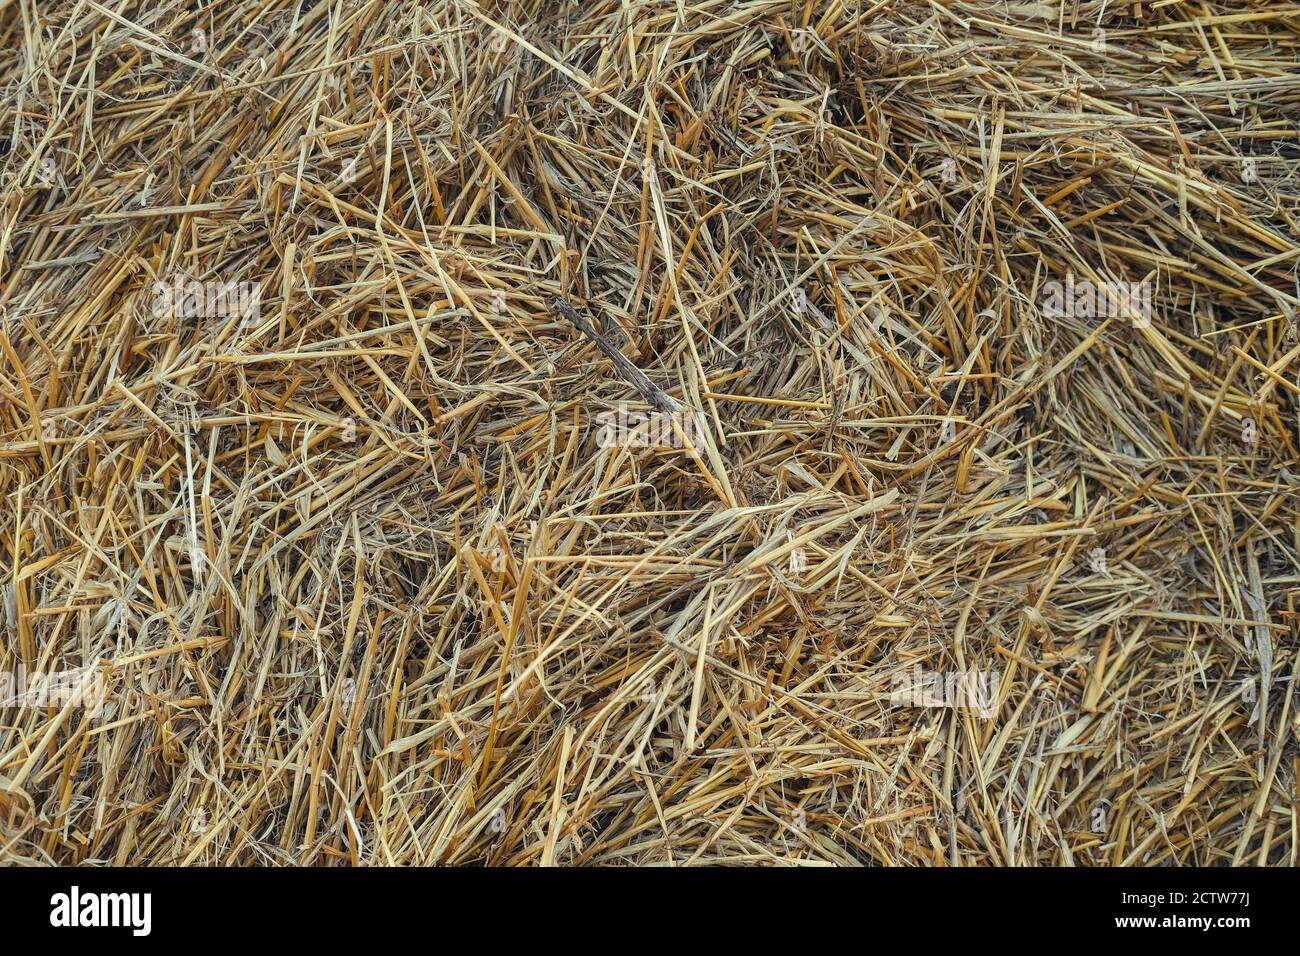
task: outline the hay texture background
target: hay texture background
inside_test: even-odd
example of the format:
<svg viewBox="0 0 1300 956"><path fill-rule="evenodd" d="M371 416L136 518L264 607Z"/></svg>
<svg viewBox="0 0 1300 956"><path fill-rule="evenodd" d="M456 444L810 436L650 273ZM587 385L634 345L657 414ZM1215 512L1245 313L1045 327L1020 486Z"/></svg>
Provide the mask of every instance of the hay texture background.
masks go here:
<svg viewBox="0 0 1300 956"><path fill-rule="evenodd" d="M0 573L0 671L30 675L91 668L105 683L103 708L11 696L0 710L0 861L12 864L989 865L1295 864L1297 840L1297 306L1300 8L1284 2L608 2L570 3L0 0ZM649 448L600 441L600 416L620 409L702 419L687 440ZM898 698L900 675L992 674L988 707ZM156 283L259 290L255 316L212 298L160 302ZM1120 309L1111 297L1052 304L1053 287L1145 290Z"/></svg>

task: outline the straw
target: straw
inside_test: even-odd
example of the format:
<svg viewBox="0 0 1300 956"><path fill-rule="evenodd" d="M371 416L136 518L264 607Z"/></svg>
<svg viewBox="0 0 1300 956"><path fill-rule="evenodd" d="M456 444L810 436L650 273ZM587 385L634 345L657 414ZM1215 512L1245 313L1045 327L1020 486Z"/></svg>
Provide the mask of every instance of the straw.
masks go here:
<svg viewBox="0 0 1300 956"><path fill-rule="evenodd" d="M976 3L475 3L471 1L0 3L0 673L24 678L0 704L0 862L23 865L1296 865L1300 343L1297 322L1300 8L1274 2ZM31 674L99 674L103 706L33 692ZM671 418L650 442L601 424Z"/></svg>

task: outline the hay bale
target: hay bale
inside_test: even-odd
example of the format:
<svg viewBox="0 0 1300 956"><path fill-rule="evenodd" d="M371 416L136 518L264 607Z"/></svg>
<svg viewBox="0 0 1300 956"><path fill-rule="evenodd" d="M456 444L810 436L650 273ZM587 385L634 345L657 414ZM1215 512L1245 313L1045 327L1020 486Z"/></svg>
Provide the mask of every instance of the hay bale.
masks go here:
<svg viewBox="0 0 1300 956"><path fill-rule="evenodd" d="M0 712L0 862L80 864L1295 864L1297 560L1297 19L1276 3L977 3L504 4L270 0L262 4L0 4L4 210L0 231L0 668L12 681Z"/></svg>

